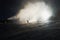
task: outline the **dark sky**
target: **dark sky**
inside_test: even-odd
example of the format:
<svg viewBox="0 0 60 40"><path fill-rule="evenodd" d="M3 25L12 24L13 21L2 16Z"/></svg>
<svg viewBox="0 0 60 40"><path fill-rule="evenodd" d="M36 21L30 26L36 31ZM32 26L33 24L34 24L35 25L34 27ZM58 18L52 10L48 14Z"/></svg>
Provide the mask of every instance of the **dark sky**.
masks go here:
<svg viewBox="0 0 60 40"><path fill-rule="evenodd" d="M21 0L2 0L1 3L1 9L0 16L0 20L2 18L3 19L8 18L14 15L18 12L20 4L21 4Z"/></svg>

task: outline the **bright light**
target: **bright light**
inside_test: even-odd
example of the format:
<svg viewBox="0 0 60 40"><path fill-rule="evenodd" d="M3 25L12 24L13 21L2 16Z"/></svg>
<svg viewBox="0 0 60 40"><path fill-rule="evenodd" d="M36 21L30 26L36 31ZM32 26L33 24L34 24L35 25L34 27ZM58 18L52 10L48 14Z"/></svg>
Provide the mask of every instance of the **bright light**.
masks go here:
<svg viewBox="0 0 60 40"><path fill-rule="evenodd" d="M32 3L28 2L29 3L25 5L23 9L21 9L17 16L17 19L18 17L21 24L32 23L37 23L38 22L43 24L49 22L49 19L52 15L52 11L51 7L45 4L45 2L36 2Z"/></svg>

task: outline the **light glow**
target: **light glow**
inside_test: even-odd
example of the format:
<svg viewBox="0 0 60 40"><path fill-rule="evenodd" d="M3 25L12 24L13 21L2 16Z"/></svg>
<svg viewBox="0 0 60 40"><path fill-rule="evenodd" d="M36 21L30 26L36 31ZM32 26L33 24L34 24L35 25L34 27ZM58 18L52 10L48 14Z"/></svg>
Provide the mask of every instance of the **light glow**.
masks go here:
<svg viewBox="0 0 60 40"><path fill-rule="evenodd" d="M20 23L21 24L25 24L32 23L33 24L38 22L42 24L50 22L49 21L49 19L52 15L52 10L50 6L45 4L45 2L33 2L35 3L28 2L24 7L24 8L20 10L16 18L18 18Z"/></svg>

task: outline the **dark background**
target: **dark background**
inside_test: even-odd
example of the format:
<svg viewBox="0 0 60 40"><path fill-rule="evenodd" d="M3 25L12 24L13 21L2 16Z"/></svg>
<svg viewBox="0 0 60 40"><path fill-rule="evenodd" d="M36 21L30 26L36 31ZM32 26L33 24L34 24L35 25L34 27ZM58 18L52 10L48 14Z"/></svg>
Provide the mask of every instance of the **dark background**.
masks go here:
<svg viewBox="0 0 60 40"><path fill-rule="evenodd" d="M36 28L24 28L20 25L14 24L7 24L10 22L6 23L5 22L10 20L7 20L7 18L11 17L17 14L20 9L24 7L21 7L21 3L25 1L26 0L0 0L0 5L1 3L0 8L0 38L2 39L15 40L59 40L60 38L60 0L46 0L44 1L48 4L49 2L51 4L53 9L54 9L54 13L50 20L52 21L48 24L46 24L47 26L46 25L47 28L40 29L41 26L39 26ZM55 16L54 17L54 15L55 15Z"/></svg>

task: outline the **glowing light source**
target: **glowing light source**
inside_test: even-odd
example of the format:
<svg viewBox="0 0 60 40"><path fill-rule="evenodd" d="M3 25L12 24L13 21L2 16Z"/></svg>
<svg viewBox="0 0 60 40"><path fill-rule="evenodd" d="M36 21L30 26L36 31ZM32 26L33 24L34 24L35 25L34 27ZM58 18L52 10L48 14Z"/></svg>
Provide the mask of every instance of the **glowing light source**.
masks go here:
<svg viewBox="0 0 60 40"><path fill-rule="evenodd" d="M20 10L19 14L16 16L18 16L20 21L23 23L27 23L28 20L29 22L30 23L36 23L38 21L42 23L45 23L49 21L48 19L51 17L52 13L51 8L43 2L36 2L34 3L27 3L29 4L25 5L25 8Z"/></svg>
<svg viewBox="0 0 60 40"><path fill-rule="evenodd" d="M52 15L52 11L50 7L51 6L46 5L45 2L36 2L32 3L28 2L29 3L25 5L23 9L21 9L16 18L19 18L19 20L21 24L32 23L37 23L38 22L43 24L49 22L49 19Z"/></svg>

